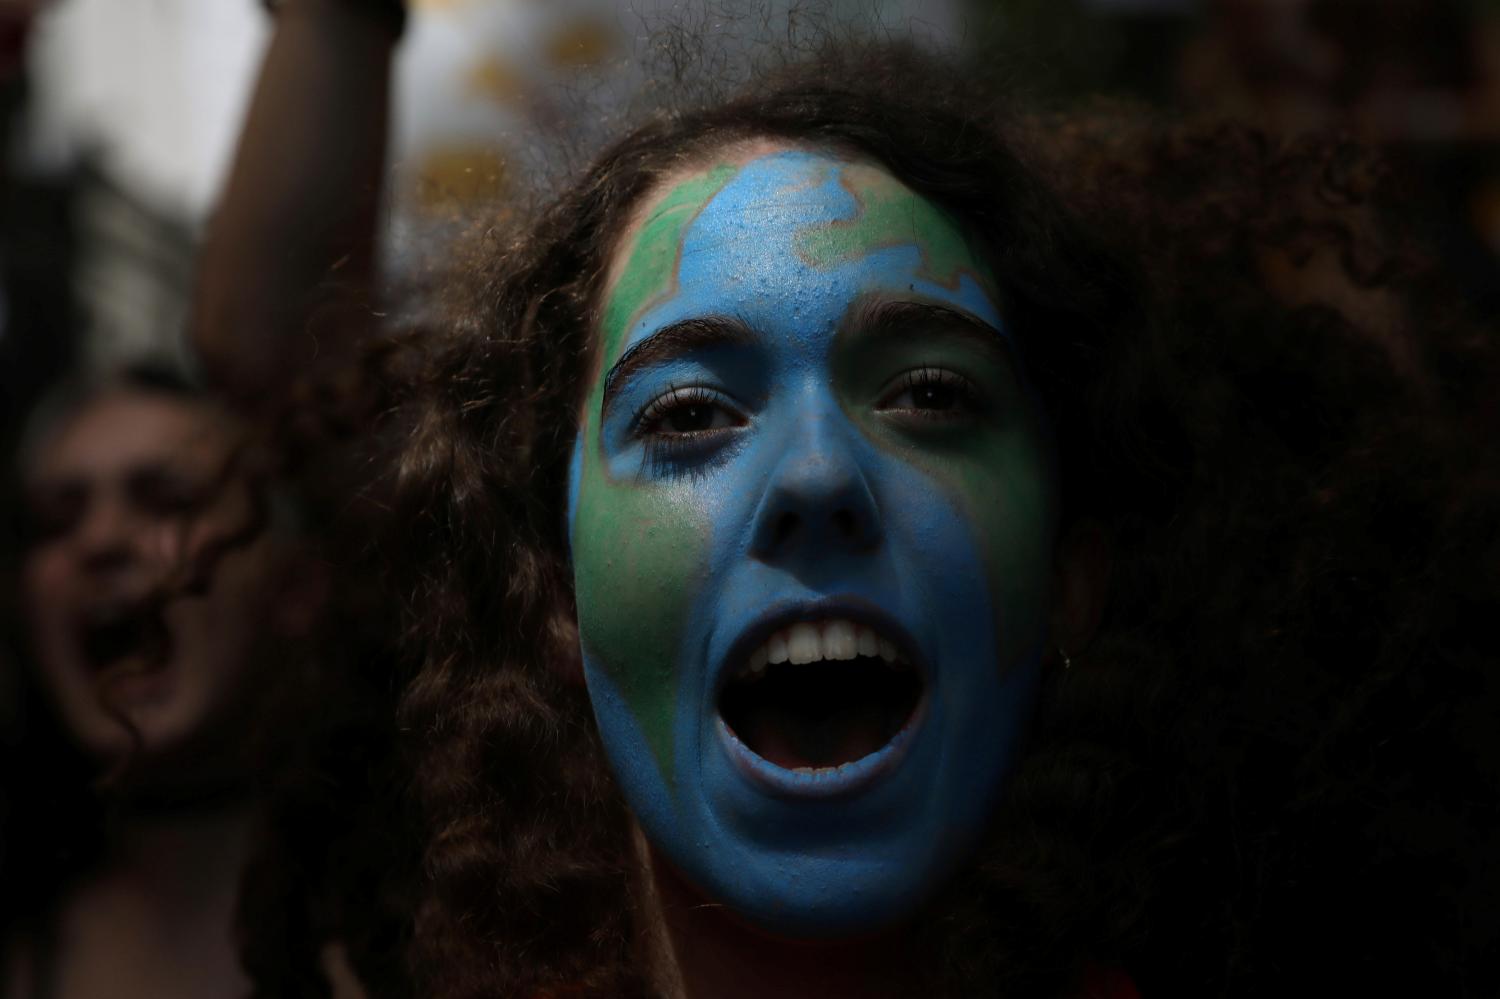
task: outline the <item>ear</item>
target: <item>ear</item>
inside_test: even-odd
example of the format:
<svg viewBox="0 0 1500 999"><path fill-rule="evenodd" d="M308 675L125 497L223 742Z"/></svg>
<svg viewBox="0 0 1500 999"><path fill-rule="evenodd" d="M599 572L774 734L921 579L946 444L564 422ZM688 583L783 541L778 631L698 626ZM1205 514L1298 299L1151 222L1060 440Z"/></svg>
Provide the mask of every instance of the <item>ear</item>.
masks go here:
<svg viewBox="0 0 1500 999"><path fill-rule="evenodd" d="M1088 647L1102 619L1107 600L1112 564L1112 554L1108 534L1099 522L1086 519L1076 523L1067 531L1058 544L1055 560L1051 622L1053 643L1068 656L1075 655Z"/></svg>

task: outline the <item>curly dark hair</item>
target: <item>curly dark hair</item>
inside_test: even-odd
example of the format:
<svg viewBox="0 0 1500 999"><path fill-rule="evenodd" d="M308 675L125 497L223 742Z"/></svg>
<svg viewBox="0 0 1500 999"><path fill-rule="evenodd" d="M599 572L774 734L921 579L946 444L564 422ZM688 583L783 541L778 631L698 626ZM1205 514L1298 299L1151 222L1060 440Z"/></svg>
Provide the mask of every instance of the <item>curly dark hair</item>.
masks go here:
<svg viewBox="0 0 1500 999"><path fill-rule="evenodd" d="M1471 962L1497 935L1473 904L1495 873L1475 846L1443 856L1461 834L1494 833L1496 764L1474 705L1496 706L1494 673L1465 629L1496 609L1494 455L1471 446L1495 372L1492 345L1457 321L1438 323L1418 280L1367 246L1378 226L1358 223L1373 191L1367 160L1339 142L1277 143L1241 129L1171 130L1112 114L1029 118L965 67L903 47L839 43L806 62L768 71L741 97L660 112L604 152L549 204L485 234L426 366L407 386L392 502L414 675L401 711L416 748L415 780L426 833L413 962L425 995L647 994L628 815L606 769L584 692L564 679L579 657L563 509L570 453L595 352L602 278L631 213L662 177L744 138L773 138L868 158L970 226L991 250L1003 308L1060 442L1064 523L1093 519L1109 534L1114 566L1107 620L1069 671L1049 671L1033 731L983 849L919 919L928 955L914 971L913 994L1067 996L1089 966L1125 966L1147 994L1263 995L1421 984L1421 993L1478 994ZM1409 313L1376 330L1274 278L1298 270L1322 248L1334 253L1354 301L1388 287ZM1452 828L1415 828L1420 814Z"/></svg>

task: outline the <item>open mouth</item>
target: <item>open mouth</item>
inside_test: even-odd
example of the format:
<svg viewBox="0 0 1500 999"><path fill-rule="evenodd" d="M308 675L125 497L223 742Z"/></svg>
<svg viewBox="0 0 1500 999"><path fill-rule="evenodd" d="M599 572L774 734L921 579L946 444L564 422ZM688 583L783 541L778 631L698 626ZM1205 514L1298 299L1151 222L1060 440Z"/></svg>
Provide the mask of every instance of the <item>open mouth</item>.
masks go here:
<svg viewBox="0 0 1500 999"><path fill-rule="evenodd" d="M719 717L745 747L774 766L793 771L815 771L839 767L875 754L890 744L912 719L920 704L925 684L900 644L874 627L839 617L813 622L799 622L776 631L751 652L743 666L733 674L719 695Z"/></svg>
<svg viewBox="0 0 1500 999"><path fill-rule="evenodd" d="M79 646L89 667L101 673L121 667L148 669L164 664L168 656L170 637L159 608L154 602L132 601L112 601L94 605L81 616L78 627Z"/></svg>

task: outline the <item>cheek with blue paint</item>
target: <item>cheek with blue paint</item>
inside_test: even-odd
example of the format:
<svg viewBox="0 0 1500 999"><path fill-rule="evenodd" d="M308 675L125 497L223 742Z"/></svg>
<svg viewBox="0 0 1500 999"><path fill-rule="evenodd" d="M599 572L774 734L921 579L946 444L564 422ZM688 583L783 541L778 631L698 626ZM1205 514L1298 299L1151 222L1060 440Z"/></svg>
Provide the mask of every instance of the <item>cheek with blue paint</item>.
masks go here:
<svg viewBox="0 0 1500 999"><path fill-rule="evenodd" d="M1042 645L1056 506L1046 439L999 314L987 268L959 225L879 168L826 154L783 148L746 153L664 185L618 249L599 332L600 372L586 403L570 481L569 518L586 681L612 767L653 848L712 900L777 933L808 937L848 935L899 922L973 849L1013 760L1030 714Z"/></svg>

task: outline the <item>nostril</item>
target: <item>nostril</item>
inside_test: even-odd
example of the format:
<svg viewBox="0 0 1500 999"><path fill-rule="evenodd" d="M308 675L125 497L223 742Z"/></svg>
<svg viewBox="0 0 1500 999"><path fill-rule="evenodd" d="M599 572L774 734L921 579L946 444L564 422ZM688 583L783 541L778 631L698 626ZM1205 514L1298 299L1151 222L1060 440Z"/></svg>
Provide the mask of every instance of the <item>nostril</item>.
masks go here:
<svg viewBox="0 0 1500 999"><path fill-rule="evenodd" d="M873 495L850 451L825 448L808 454L798 452L783 458L774 470L754 512L750 544L753 555L763 561L798 557L815 559L834 552L865 551L878 544L881 532L878 512Z"/></svg>
<svg viewBox="0 0 1500 999"><path fill-rule="evenodd" d="M798 518L797 514L792 512L786 512L776 519L772 533L772 548L779 548L790 540L796 530Z"/></svg>

